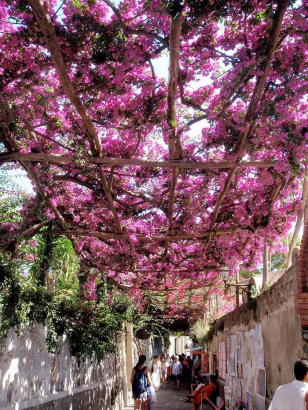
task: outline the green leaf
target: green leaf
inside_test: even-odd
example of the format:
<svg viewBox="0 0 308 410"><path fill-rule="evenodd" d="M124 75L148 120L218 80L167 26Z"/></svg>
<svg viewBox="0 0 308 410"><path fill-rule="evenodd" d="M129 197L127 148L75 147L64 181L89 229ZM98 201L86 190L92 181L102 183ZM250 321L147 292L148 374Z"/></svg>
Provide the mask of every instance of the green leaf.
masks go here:
<svg viewBox="0 0 308 410"><path fill-rule="evenodd" d="M73 0L75 5L77 9L81 10L83 7L81 3L80 4L79 0Z"/></svg>

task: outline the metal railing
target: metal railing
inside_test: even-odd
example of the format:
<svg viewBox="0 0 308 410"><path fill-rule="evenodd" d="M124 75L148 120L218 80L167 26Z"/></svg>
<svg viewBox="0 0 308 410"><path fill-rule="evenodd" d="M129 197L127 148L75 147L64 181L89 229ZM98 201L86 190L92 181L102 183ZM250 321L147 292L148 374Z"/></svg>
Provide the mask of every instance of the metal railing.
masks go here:
<svg viewBox="0 0 308 410"><path fill-rule="evenodd" d="M221 403L218 408L213 402L212 403L209 399L205 397L203 397L201 403L200 409L203 410L220 410L224 407L224 403L222 400Z"/></svg>

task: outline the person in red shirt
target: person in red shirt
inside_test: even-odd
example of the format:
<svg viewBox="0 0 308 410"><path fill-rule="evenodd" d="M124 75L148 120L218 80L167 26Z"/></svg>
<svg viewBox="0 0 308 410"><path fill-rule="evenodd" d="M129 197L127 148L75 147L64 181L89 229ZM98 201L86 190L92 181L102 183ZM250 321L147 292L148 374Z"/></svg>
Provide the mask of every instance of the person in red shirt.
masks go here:
<svg viewBox="0 0 308 410"><path fill-rule="evenodd" d="M209 400L211 396L215 389L217 385L217 379L215 375L211 375L210 377L210 381L209 385L206 385L198 386L194 393L193 406L194 404L193 410L198 410L200 405L203 398L208 398Z"/></svg>

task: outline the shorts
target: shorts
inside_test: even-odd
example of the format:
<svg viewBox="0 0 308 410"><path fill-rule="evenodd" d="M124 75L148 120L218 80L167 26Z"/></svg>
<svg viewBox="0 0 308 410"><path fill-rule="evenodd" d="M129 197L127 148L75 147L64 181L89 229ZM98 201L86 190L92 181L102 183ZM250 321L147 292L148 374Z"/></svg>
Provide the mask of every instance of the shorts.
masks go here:
<svg viewBox="0 0 308 410"><path fill-rule="evenodd" d="M167 377L167 371L165 370L162 371L162 376L165 377Z"/></svg>
<svg viewBox="0 0 308 410"><path fill-rule="evenodd" d="M138 393L133 391L133 399L136 400L143 402L146 402L148 399L148 395L149 395L148 391L140 393L139 391Z"/></svg>
<svg viewBox="0 0 308 410"><path fill-rule="evenodd" d="M177 375L172 374L172 381L175 382L178 380L180 380L180 375L181 374Z"/></svg>

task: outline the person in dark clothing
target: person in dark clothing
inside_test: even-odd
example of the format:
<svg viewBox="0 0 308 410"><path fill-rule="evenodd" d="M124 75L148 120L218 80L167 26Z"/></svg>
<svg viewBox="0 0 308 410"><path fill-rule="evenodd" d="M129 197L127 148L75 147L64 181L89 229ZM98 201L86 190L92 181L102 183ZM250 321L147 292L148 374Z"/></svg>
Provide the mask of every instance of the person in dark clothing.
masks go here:
<svg viewBox="0 0 308 410"><path fill-rule="evenodd" d="M131 380L134 403L134 409L140 409L140 405L142 410L146 410L148 407L148 403L151 398L149 390L149 386L153 383L152 382L149 370L145 365L146 361L146 356L142 354L139 358L138 362L134 368L133 367L130 382Z"/></svg>
<svg viewBox="0 0 308 410"><path fill-rule="evenodd" d="M190 399L194 397L194 392L198 386L202 383L202 379L199 373L200 372L194 372L192 380L190 384L188 385L187 390L187 394L188 400L187 398L186 402L190 402Z"/></svg>
<svg viewBox="0 0 308 410"><path fill-rule="evenodd" d="M201 404L203 398L205 398L210 399L215 390L217 386L217 380L215 376L211 374L209 382L209 385L205 385L202 383L196 388L194 392L193 403L194 407L193 410L198 410Z"/></svg>
<svg viewBox="0 0 308 410"><path fill-rule="evenodd" d="M192 371L193 363L193 361L190 356L187 356L187 360L190 371Z"/></svg>
<svg viewBox="0 0 308 410"><path fill-rule="evenodd" d="M182 368L183 366L182 375L182 382L188 387L190 385L191 379L191 373L189 368L189 364L186 358L185 356L182 362Z"/></svg>

